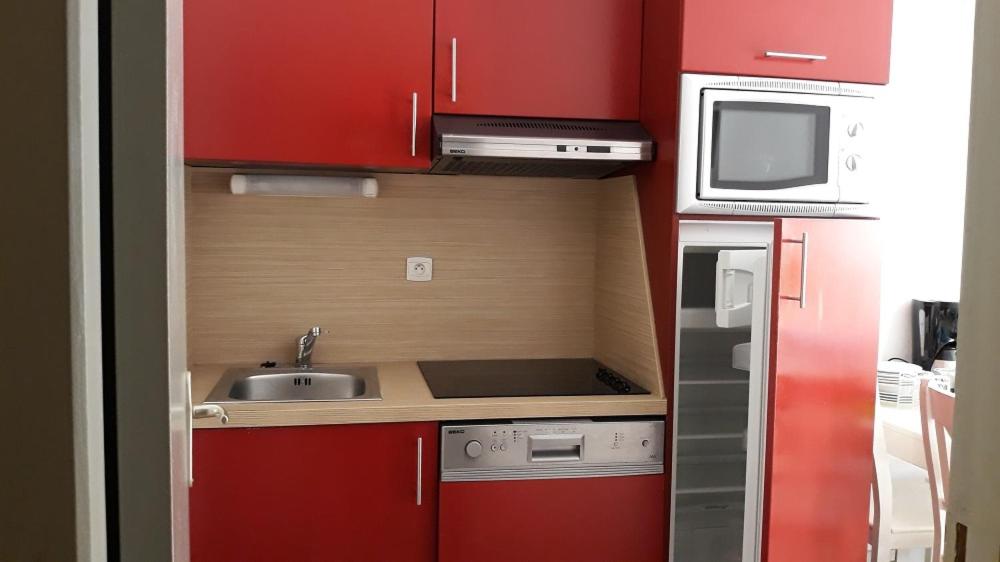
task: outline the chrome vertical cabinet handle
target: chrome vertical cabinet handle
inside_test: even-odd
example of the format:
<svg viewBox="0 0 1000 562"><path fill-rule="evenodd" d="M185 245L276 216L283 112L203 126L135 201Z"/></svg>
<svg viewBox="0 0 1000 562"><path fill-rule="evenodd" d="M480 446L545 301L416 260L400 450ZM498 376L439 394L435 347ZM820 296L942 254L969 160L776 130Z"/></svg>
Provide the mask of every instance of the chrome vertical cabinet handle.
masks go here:
<svg viewBox="0 0 1000 562"><path fill-rule="evenodd" d="M457 38L453 37L451 40L451 99L452 103L457 102Z"/></svg>
<svg viewBox="0 0 1000 562"><path fill-rule="evenodd" d="M191 379L192 375L190 371L185 371L185 378L186 406L187 452L188 456L187 461L187 477L189 489L194 483L193 470L193 422L194 416L192 398Z"/></svg>
<svg viewBox="0 0 1000 562"><path fill-rule="evenodd" d="M411 135L411 157L416 157L416 140L417 128L418 106L418 96L417 92L412 92L412 112Z"/></svg>
<svg viewBox="0 0 1000 562"><path fill-rule="evenodd" d="M422 503L422 458L423 454L422 437L417 437L417 458L416 481L417 485L416 490L416 505L421 507Z"/></svg>
<svg viewBox="0 0 1000 562"><path fill-rule="evenodd" d="M765 57L770 58L774 58L809 61L826 61L828 56L820 54L797 53L778 51L765 51Z"/></svg>
<svg viewBox="0 0 1000 562"><path fill-rule="evenodd" d="M808 237L808 233L803 232L800 240L792 239L782 239L783 243L801 244L801 250L802 254L801 258L800 277L800 289L798 297L780 297L789 300L795 300L799 302L799 308L802 309L806 308L807 281L808 263L808 246L809 242Z"/></svg>
<svg viewBox="0 0 1000 562"><path fill-rule="evenodd" d="M803 232L801 239L802 250L800 276L800 290L799 301L800 309L806 308L807 281L808 263L808 258L809 254L808 247L808 234Z"/></svg>

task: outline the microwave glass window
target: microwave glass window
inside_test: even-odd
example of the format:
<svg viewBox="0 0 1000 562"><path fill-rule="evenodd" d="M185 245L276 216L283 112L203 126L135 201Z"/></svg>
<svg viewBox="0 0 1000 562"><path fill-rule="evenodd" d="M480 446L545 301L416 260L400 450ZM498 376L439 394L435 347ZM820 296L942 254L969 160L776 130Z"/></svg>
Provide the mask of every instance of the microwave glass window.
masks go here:
<svg viewBox="0 0 1000 562"><path fill-rule="evenodd" d="M830 107L780 103L718 101L714 103L713 136L711 150L711 188L749 190L771 190L826 183L828 178L828 165L830 134Z"/></svg>

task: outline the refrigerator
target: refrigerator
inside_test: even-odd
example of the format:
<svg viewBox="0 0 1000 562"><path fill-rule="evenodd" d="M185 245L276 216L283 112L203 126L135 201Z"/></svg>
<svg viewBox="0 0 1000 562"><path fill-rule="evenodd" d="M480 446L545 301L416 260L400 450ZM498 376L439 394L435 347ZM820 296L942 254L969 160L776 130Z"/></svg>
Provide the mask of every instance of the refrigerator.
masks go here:
<svg viewBox="0 0 1000 562"><path fill-rule="evenodd" d="M810 219L774 219L738 221L681 221L677 251L677 285L672 398L669 560L676 562L776 562L865 560L868 500L871 471L871 442L876 376L879 282L878 246L873 221Z"/></svg>

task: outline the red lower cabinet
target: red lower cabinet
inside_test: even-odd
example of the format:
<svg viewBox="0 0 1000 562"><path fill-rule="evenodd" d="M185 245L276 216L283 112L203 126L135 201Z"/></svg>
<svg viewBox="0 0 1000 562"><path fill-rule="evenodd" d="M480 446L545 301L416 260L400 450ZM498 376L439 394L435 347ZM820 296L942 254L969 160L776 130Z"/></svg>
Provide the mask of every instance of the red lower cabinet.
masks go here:
<svg viewBox="0 0 1000 562"><path fill-rule="evenodd" d="M765 474L763 559L767 562L861 562L865 561L869 496L879 314L880 270L878 223L874 221L814 219L778 219L775 231L775 280L773 288L768 453Z"/></svg>
<svg viewBox="0 0 1000 562"><path fill-rule="evenodd" d="M194 485L190 490L191 555L193 562L267 562L306 561L371 562L396 561L430 562L436 560L437 490L437 423L410 423L272 428L196 430L194 436Z"/></svg>
<svg viewBox="0 0 1000 562"><path fill-rule="evenodd" d="M439 560L443 562L660 562L664 561L665 533L665 477L661 474L640 476L441 483L440 495Z"/></svg>

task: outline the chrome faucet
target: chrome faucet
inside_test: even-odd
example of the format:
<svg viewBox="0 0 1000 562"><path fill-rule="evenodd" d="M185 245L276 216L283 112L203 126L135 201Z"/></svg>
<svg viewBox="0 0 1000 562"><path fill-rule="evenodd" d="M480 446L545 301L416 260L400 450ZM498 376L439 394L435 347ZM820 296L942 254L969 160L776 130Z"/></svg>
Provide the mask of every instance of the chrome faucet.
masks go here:
<svg viewBox="0 0 1000 562"><path fill-rule="evenodd" d="M322 331L320 327L317 326L312 328L305 334L298 339L298 347L296 361L296 367L301 368L309 368L313 365L311 358L316 339L320 335Z"/></svg>

